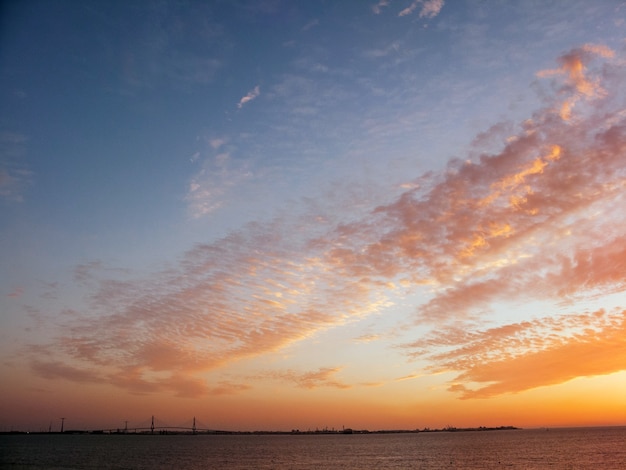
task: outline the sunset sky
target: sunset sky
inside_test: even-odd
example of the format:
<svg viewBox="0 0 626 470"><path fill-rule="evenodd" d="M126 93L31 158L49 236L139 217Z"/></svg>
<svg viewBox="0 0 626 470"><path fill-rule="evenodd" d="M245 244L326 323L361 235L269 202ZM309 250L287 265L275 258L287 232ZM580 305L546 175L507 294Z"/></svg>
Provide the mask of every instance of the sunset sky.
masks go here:
<svg viewBox="0 0 626 470"><path fill-rule="evenodd" d="M160 424L189 425L193 417L208 428L236 430L341 428L374 429L513 425L517 426L626 425L626 2L619 0L433 0L327 1L257 0L120 2L27 0L2 2L0 14L0 431L55 429L98 428L145 425L153 414Z"/></svg>

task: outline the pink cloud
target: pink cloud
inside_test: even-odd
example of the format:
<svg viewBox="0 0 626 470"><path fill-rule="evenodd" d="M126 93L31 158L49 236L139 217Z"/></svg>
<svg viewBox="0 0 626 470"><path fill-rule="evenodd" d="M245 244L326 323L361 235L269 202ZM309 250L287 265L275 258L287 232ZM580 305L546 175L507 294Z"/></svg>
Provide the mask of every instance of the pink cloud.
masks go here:
<svg viewBox="0 0 626 470"><path fill-rule="evenodd" d="M414 12L417 8L421 6L419 17L421 18L425 17L431 19L438 15L444 5L444 0L415 0L407 7L400 12L397 16L405 16L410 14Z"/></svg>
<svg viewBox="0 0 626 470"><path fill-rule="evenodd" d="M439 14L444 5L444 0L424 0L419 15L420 17L433 18Z"/></svg>
<svg viewBox="0 0 626 470"><path fill-rule="evenodd" d="M502 384L483 393L503 393L520 387L499 374L497 365L506 355L483 361L493 368L480 368L472 362L484 341L497 354L507 348L496 341L502 337L521 348L530 347L521 333L539 325L506 325L478 341L482 330L474 321L487 314L492 304L527 297L556 302L624 291L624 188L626 184L626 114L622 111L624 65L600 46L585 46L563 55L555 72L546 75L565 81L530 118L517 126L498 123L476 137L468 158L451 161L445 171L416 177L412 186L393 201L383 203L361 216L351 215L343 220L332 212L279 217L268 223L252 223L215 242L195 245L169 269L144 279L104 278L112 271L102 270L97 262L76 267L76 279L93 286L91 312L67 317L45 367L41 367L42 357L33 351L40 376L103 380L139 392L157 389L188 396L217 392L200 375L243 359L274 352L330 328L336 328L384 309L394 284L402 284L409 292L428 284L433 290L416 308L415 322L445 330L447 338L425 337L407 349L409 355L425 354L437 370L447 368L460 374L455 388L471 396L469 385L490 376ZM288 372L278 376L306 387L347 385L332 378L338 369L322 369L309 373ZM524 355L509 351L509 357L521 369L551 351L558 356L560 349L534 335L532 341L545 345ZM593 364L580 364L580 374L611 369L616 364L607 357ZM566 374L544 377L528 386L567 379L578 367L573 363ZM421 350L421 342L436 348L454 347L456 357ZM593 341L578 343L556 334L574 350L593 348ZM579 96L567 119L563 119L561 103ZM548 338L566 323L540 324ZM617 327L600 324L609 339ZM469 331L448 328L460 321Z"/></svg>
<svg viewBox="0 0 626 470"><path fill-rule="evenodd" d="M12 290L8 295L7 293L7 297L11 298L16 299L21 297L24 291L25 290L21 287L16 287L16 288Z"/></svg>
<svg viewBox="0 0 626 470"><path fill-rule="evenodd" d="M375 14L379 14L382 12L382 8L389 6L390 0L380 0L376 5L372 6L372 10Z"/></svg>
<svg viewBox="0 0 626 470"><path fill-rule="evenodd" d="M238 108L242 108L245 104L257 98L260 94L260 87L257 85L243 97L240 100L238 104Z"/></svg>
<svg viewBox="0 0 626 470"><path fill-rule="evenodd" d="M573 219L587 219L586 211L600 203L605 204L619 196L625 176L622 157L626 145L625 122L621 110L611 108L608 97L597 97L576 123L563 121L550 105L536 113L533 119L522 124L517 135L509 137L499 152L481 154L473 161L452 161L445 174L422 178L419 188L406 192L394 202L375 209L370 220L339 226L331 238L325 237L329 247L326 253L328 263L347 275L358 276L367 274L390 277L406 272L416 282L449 283L463 273L472 277L487 264L501 261L518 262L519 256L539 256L541 247L536 245L537 237L553 243L564 228L574 226ZM494 133L502 130L494 127Z"/></svg>

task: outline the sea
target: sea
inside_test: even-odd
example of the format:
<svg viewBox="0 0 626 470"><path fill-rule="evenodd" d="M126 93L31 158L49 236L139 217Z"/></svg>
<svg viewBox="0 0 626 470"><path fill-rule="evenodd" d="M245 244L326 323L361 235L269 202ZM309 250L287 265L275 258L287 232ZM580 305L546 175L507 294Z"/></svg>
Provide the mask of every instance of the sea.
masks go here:
<svg viewBox="0 0 626 470"><path fill-rule="evenodd" d="M445 432L295 435L275 434L219 435L126 435L62 434L0 434L0 469L278 469L360 469L614 469L626 469L626 427L602 428L572 428Z"/></svg>

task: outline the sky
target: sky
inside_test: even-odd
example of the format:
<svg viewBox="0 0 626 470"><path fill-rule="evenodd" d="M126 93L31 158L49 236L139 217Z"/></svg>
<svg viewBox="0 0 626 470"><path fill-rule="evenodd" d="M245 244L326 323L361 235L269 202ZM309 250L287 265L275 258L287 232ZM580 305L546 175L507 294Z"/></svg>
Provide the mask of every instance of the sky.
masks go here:
<svg viewBox="0 0 626 470"><path fill-rule="evenodd" d="M402 429L514 425L519 427L626 425L626 2L619 0L498 1L462 0L299 1L265 0L117 2L28 0L3 2L0 11L0 391L0 431L58 429L64 416L66 429L97 429L144 425L153 417L163 425L188 425L194 416L206 428L227 430Z"/></svg>

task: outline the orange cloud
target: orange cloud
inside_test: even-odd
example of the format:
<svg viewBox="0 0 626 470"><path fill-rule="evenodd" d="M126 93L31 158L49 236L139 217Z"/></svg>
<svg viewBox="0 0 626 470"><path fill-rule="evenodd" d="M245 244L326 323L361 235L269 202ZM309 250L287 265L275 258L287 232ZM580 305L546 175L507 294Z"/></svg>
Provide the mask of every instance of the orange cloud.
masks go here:
<svg viewBox="0 0 626 470"><path fill-rule="evenodd" d="M549 102L517 127L497 124L476 138L470 158L451 161L444 172L423 175L396 199L379 205L362 216L320 213L278 218L270 223L253 223L217 241L192 247L169 269L144 279L131 279L129 273L110 280L111 271L97 262L76 267L76 280L93 287L90 312L67 316L51 349L30 351L35 372L44 377L104 381L135 391L160 390L186 396L216 393L202 374L247 358L274 352L326 329L342 326L388 307L396 283L410 293L427 285L433 288L416 307L415 323L435 326L450 335L446 343L420 337L407 354L425 354L436 368L455 370L468 398L470 382L484 383L489 376L502 385L480 393L520 388L500 373L497 366L504 356L484 362L493 369L481 368L471 362L479 345L470 331L463 334L445 327L487 314L494 303L522 298L532 291L534 298L555 302L623 291L626 259L624 225L626 173L626 118L620 100L624 79L624 64L613 60L607 48L586 46L562 56L558 73L542 73L566 80ZM332 378L338 369L323 369L305 374L286 372L275 377L306 387L331 386L340 388L348 386ZM550 351L558 355L558 345L548 345L529 356L509 352L509 358L521 368ZM560 102L585 97L567 122L553 112ZM430 341L436 347L458 346L456 358L423 352L417 344ZM565 379L577 370L573 364L564 375L545 377L528 385ZM564 325L544 322L542 331L549 336ZM591 340L579 344L565 337L573 349L590 347ZM604 369L589 364L579 369L582 374ZM525 345L516 335L508 337L514 344ZM607 371L615 364L603 358ZM490 150L479 153L480 145L488 145ZM605 325L608 338L613 328Z"/></svg>
<svg viewBox="0 0 626 470"><path fill-rule="evenodd" d="M351 386L333 378L342 368L320 368L316 371L300 373L290 370L279 372L273 372L259 378L269 377L273 379L295 384L298 388L313 389L320 387L329 387L343 389L351 388Z"/></svg>
<svg viewBox="0 0 626 470"><path fill-rule="evenodd" d="M406 192L394 202L377 208L369 221L339 227L333 239L342 241L327 251L328 262L347 275L379 275L385 278L408 272L415 282L434 282L447 283L460 276L475 276L477 271L495 263L504 265L518 262L521 256L539 256L538 238L553 244L565 225L575 226L575 219L586 220L588 209L596 204L614 200L623 186L625 177L622 155L625 149L624 114L608 101L598 97L591 108L574 124L555 119L550 105L536 113L533 120L525 122L514 139L507 139L502 149L496 153L480 155L477 161L453 161L444 175L422 179L419 188ZM586 57L586 49L576 49L568 55L570 61L581 55ZM624 74L619 66L606 74ZM484 133L479 140L489 141ZM503 130L495 126L493 131L499 133Z"/></svg>
<svg viewBox="0 0 626 470"><path fill-rule="evenodd" d="M570 95L566 100L562 102L560 110L560 115L563 120L567 121L571 120L573 107L582 98L591 98L604 95L605 91L600 85L598 79L589 78L586 73L587 69L586 64L595 56L599 56L605 58L613 58L614 52L606 46L600 45L586 45L560 57L561 67L557 69L540 71L537 75L540 77L545 77L553 75L565 75L567 79L566 87L572 88L576 92ZM570 90L564 89L565 94Z"/></svg>
<svg viewBox="0 0 626 470"><path fill-rule="evenodd" d="M31 363L32 369L40 376L49 379L55 379L59 378L77 382L101 382L102 380L98 374L92 370L78 368L56 361L48 361L36 360Z"/></svg>
<svg viewBox="0 0 626 470"><path fill-rule="evenodd" d="M485 398L504 393L514 393L542 386L557 384L579 377L610 374L624 369L626 362L626 310L613 316L609 324L598 330L589 328L580 333L553 342L543 349L483 361L476 360L456 378L456 383L450 387L450 391L461 392L461 398ZM468 388L464 383L489 384L475 389Z"/></svg>
<svg viewBox="0 0 626 470"><path fill-rule="evenodd" d="M226 381L221 381L215 386L210 389L209 394L214 396L225 395L232 395L240 393L252 389L251 385L243 383L237 383Z"/></svg>
<svg viewBox="0 0 626 470"><path fill-rule="evenodd" d="M480 331L467 324L444 328L409 346L416 357L427 358L432 362L430 369L434 372L460 372L447 390L461 394L461 398L485 398L505 393L514 393L548 385L559 384L578 377L608 374L624 370L626 355L626 309L608 313L601 309L590 313L551 316L518 323L508 324Z"/></svg>
<svg viewBox="0 0 626 470"><path fill-rule="evenodd" d="M420 322L439 322L453 318L467 319L472 311L483 310L496 302L527 298L530 291L534 299L553 300L559 302L596 296L597 292L610 293L623 291L626 287L626 279L622 276L626 269L626 236L620 236L597 247L579 248L567 255L563 253L544 253L540 256L528 257L502 267L497 270L497 277L492 276L468 280L451 285L418 308ZM599 237L602 231L589 228L587 234L591 239Z"/></svg>

